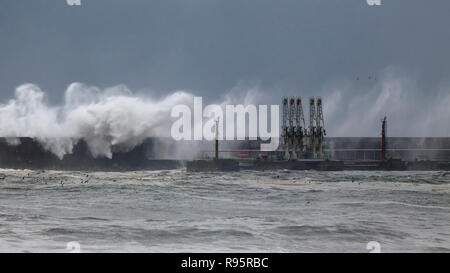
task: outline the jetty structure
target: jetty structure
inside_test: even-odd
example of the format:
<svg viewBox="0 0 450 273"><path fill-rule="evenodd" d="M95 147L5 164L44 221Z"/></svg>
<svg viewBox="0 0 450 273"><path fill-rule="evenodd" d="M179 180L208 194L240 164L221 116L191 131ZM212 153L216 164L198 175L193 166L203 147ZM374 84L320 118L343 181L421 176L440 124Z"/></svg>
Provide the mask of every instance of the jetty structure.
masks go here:
<svg viewBox="0 0 450 273"><path fill-rule="evenodd" d="M76 141L72 151L59 158L37 139L26 137L0 138L0 168L23 169L41 169L91 171L115 171L160 170L183 168L193 172L210 171L236 171L248 169L261 171L278 169L331 171L350 170L390 170L394 171L413 170L437 170L450 171L450 137L389 137L387 131L387 116L381 120L380 137L328 137L326 133L322 98L309 97L309 119L306 123L301 97L282 97L281 102L282 113L279 149L272 151L261 151L260 146L265 142L260 139L252 140L220 140L218 136L219 120L215 122L215 140L176 141L170 138L148 138L130 150L116 145L111 146L112 154L109 158L92 155L87 142L83 138Z"/></svg>
<svg viewBox="0 0 450 273"><path fill-rule="evenodd" d="M218 141L216 137L215 154L214 160L205 159L189 161L186 166L189 171L202 171L228 169L223 166L233 166L231 170L241 169L268 170L280 169L301 170L336 171L345 170L390 170L394 171L415 170L450 170L450 138L435 139L431 138L394 138L389 140L393 147L388 148L387 125L387 117L383 118L381 124L381 138L326 138L324 116L321 97L309 99L309 126L306 127L301 97L283 97L281 101L282 111L281 133L280 138L281 144L278 150L266 152L260 150L253 145L254 149L218 150ZM202 157L209 158L210 151L204 150ZM220 161L218 154L222 155Z"/></svg>

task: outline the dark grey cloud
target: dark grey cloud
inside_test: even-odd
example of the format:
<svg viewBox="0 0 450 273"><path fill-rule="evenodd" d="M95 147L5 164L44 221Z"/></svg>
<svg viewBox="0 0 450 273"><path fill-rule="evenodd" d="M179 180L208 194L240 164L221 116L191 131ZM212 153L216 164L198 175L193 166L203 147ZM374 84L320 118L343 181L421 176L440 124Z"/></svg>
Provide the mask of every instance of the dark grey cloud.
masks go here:
<svg viewBox="0 0 450 273"><path fill-rule="evenodd" d="M37 84L48 93L53 104L59 102L67 86L75 81L102 87L124 84L134 91L153 89L161 94L177 89L189 90L212 100L243 82L258 85L262 93L275 100L278 96L295 94L331 96L333 87L339 87L344 101L383 85L377 82L392 68L403 70L414 83L414 97L424 99L435 98L442 84L448 80L450 73L450 2L446 0L383 0L383 6L369 7L364 0L172 0L82 0L82 7L69 7L64 0L3 0L0 12L0 101L11 98L15 87L26 82ZM334 113L344 118L348 114L343 110Z"/></svg>

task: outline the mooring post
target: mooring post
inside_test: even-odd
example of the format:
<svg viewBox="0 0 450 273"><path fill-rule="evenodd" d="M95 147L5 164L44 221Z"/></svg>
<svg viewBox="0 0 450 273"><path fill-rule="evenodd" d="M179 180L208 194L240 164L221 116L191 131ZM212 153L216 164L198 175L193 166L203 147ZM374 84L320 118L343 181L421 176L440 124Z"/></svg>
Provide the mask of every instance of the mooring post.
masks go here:
<svg viewBox="0 0 450 273"><path fill-rule="evenodd" d="M215 160L218 160L219 158L218 143L219 139L218 141L218 135L219 129L218 131L219 122L219 118L214 122L216 123L215 126L216 131L215 138Z"/></svg>
<svg viewBox="0 0 450 273"><path fill-rule="evenodd" d="M385 161L386 159L386 148L387 150L386 143L386 136L387 130L386 126L387 120L385 116L382 122L382 135L381 152L381 161Z"/></svg>

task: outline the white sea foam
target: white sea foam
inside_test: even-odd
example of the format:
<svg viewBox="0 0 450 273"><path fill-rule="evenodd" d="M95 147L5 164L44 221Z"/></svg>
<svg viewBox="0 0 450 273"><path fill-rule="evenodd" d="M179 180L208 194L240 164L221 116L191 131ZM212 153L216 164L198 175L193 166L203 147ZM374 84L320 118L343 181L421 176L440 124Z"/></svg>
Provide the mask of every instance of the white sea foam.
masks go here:
<svg viewBox="0 0 450 273"><path fill-rule="evenodd" d="M18 144L16 137L29 137L36 138L44 148L61 158L66 154L71 153L74 146L81 138L85 140L94 156L103 156L111 158L113 145L125 150L131 149L142 142L146 137L163 136L169 132L171 108L176 104L191 103L192 95L183 91L174 92L160 100L149 97L142 97L134 95L125 86L117 86L103 90L78 83L73 83L66 89L64 105L52 106L47 103L44 92L37 86L32 84L25 84L17 87L14 98L4 105L0 105L0 136L7 137L10 144Z"/></svg>

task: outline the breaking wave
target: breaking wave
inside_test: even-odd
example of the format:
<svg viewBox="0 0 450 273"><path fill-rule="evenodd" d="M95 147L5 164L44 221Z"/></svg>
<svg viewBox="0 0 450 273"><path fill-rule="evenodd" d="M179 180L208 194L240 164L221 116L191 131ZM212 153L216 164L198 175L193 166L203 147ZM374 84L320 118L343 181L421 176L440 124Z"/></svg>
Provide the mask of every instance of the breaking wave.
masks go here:
<svg viewBox="0 0 450 273"><path fill-rule="evenodd" d="M79 83L73 83L67 89L64 96L64 103L60 106L51 106L46 100L45 94L38 86L31 84L24 84L16 88L15 97L5 104L0 105L0 136L6 137L9 144L14 145L20 144L19 137L29 137L34 138L47 150L62 158L67 154L71 154L75 144L82 138L86 142L93 156L103 156L111 159L113 146L125 151L130 150L141 143L146 137L167 136L170 131L170 112L173 106L179 104L189 104L192 100L194 95L181 91L175 92L161 99L156 99L134 95L126 86L118 86L102 90L96 87L92 87Z"/></svg>

